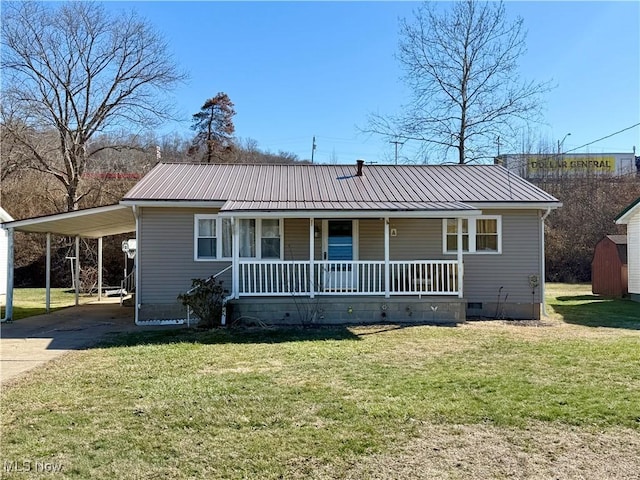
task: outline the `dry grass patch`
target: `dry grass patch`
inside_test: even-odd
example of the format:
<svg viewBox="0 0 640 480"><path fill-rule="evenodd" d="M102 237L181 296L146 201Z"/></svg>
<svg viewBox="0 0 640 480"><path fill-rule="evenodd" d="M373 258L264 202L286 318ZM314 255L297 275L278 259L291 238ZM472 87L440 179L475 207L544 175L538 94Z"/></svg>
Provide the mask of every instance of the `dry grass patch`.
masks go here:
<svg viewBox="0 0 640 480"><path fill-rule="evenodd" d="M374 455L345 462L340 468L320 466L310 478L321 479L339 478L352 479L481 479L588 479L634 480L639 478L640 466L640 434L637 430L623 429L600 431L552 424L534 423L523 429L502 428L486 425L426 425L421 428L419 435L396 452Z"/></svg>

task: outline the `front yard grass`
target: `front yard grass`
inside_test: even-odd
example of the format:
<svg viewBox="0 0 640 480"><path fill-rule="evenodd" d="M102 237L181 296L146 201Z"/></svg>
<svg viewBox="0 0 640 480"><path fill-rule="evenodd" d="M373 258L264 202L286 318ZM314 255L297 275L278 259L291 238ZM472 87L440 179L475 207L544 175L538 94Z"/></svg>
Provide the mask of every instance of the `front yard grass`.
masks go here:
<svg viewBox="0 0 640 480"><path fill-rule="evenodd" d="M625 307L619 310L614 301L615 328L600 328L564 322L557 308L570 300L549 299L552 316L543 323L472 322L456 328L425 326L221 329L204 332L173 330L118 336L98 348L71 354L2 389L2 460L6 478L32 478L32 472L8 472L5 462L40 461L63 466L63 478L484 478L637 478L640 465L640 333ZM601 311L588 318L603 318Z"/></svg>
<svg viewBox="0 0 640 480"><path fill-rule="evenodd" d="M46 313L45 304L45 288L14 288L13 311L13 320L19 320L19 319ZM51 296L51 311L53 311L75 305L75 291L65 288L53 288L50 290ZM98 297L80 294L79 301L82 304L96 299ZM6 300L6 296L2 296L0 310L0 318L4 318Z"/></svg>

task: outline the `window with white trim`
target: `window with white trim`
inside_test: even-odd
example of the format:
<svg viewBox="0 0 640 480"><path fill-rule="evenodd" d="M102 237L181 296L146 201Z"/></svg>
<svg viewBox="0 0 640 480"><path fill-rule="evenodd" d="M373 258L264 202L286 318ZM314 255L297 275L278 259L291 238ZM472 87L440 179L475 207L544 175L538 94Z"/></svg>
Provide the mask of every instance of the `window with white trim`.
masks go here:
<svg viewBox="0 0 640 480"><path fill-rule="evenodd" d="M217 220L216 216L208 215L197 215L195 222L195 232L196 240L195 244L196 252L196 258L203 260L217 259Z"/></svg>
<svg viewBox="0 0 640 480"><path fill-rule="evenodd" d="M444 252L457 252L457 231L458 219L445 219L443 227L445 232L445 239ZM468 219L462 219L462 232L463 252L469 252L469 238Z"/></svg>
<svg viewBox="0 0 640 480"><path fill-rule="evenodd" d="M279 219L250 219L242 218L236 220L238 225L238 235L239 257L244 258L269 259L281 259L283 250L283 221ZM197 214L194 218L194 257L196 261L231 260L233 255L232 224L231 219L213 214Z"/></svg>
<svg viewBox="0 0 640 480"><path fill-rule="evenodd" d="M214 214L198 214L194 216L194 259L197 261L211 261L224 259L229 260L232 256L232 226L231 219L227 218L222 218Z"/></svg>
<svg viewBox="0 0 640 480"><path fill-rule="evenodd" d="M281 259L281 244L280 219L262 219L261 232L261 257L264 259Z"/></svg>
<svg viewBox="0 0 640 480"><path fill-rule="evenodd" d="M268 219L239 219L239 242L240 244L239 255L242 258L273 259L282 259L282 244L283 237L282 233L283 223L281 219Z"/></svg>
<svg viewBox="0 0 640 480"><path fill-rule="evenodd" d="M488 253L492 254L501 253L502 240L501 223L501 216L490 216L486 215L462 220L462 251L468 253ZM457 231L458 219L443 219L443 253L453 254L457 253Z"/></svg>

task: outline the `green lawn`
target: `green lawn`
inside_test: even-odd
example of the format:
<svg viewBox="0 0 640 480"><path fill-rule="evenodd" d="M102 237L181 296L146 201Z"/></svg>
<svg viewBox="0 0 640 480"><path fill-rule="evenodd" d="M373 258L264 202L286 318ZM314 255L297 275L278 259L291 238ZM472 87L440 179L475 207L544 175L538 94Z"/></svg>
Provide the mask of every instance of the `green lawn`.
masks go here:
<svg viewBox="0 0 640 480"><path fill-rule="evenodd" d="M429 478L582 478L569 468L572 461L598 479L618 468L637 474L640 461L635 453L640 446L640 340L638 305L612 300L608 310L589 310L582 322L567 323L560 316L595 300L574 298L587 295L583 287L555 286L549 288L549 304L555 311L545 323L520 325L516 322L471 322L457 328L422 326L232 329L209 331L167 330L116 337L101 347L72 354L2 390L2 461L44 461L63 466L63 478L416 478L417 471ZM7 474L7 478L32 478L28 472ZM612 328L593 328L590 324L607 321ZM529 467L532 477L523 476Z"/></svg>
<svg viewBox="0 0 640 480"><path fill-rule="evenodd" d="M591 294L591 285L587 284L549 284L547 288L547 301L559 318L568 323L596 327L629 328L640 329L640 303L625 299L613 299Z"/></svg>
<svg viewBox="0 0 640 480"><path fill-rule="evenodd" d="M16 288L14 292L13 320L18 320L23 318L42 314L46 312L45 305L45 288ZM51 310L53 311L68 307L75 304L75 293L72 289L58 288L53 288L50 290L51 298ZM79 303L85 303L96 299L98 297L81 294L79 297ZM0 310L2 319L4 316L6 299L3 297Z"/></svg>

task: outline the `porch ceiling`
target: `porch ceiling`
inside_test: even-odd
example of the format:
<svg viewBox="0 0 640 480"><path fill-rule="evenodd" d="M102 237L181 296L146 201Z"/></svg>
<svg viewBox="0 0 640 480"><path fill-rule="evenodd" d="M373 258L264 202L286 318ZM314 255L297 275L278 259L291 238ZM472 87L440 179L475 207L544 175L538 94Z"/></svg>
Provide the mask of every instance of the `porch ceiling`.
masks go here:
<svg viewBox="0 0 640 480"><path fill-rule="evenodd" d="M135 231L136 225L132 207L120 205L110 205L71 212L56 214L9 222L3 224L3 228L12 228L16 231L35 233L49 233L66 236L79 236L89 238L95 238L131 232Z"/></svg>

